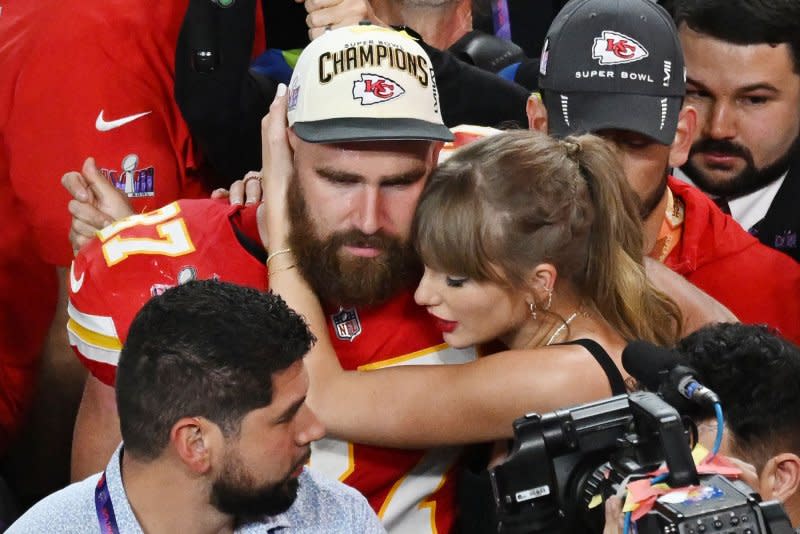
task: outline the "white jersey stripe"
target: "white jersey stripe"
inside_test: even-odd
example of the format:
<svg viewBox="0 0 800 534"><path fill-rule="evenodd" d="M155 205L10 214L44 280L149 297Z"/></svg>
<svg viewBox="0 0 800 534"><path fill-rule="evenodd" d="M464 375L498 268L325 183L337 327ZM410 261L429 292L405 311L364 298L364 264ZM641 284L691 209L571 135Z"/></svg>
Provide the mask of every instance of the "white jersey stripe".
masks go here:
<svg viewBox="0 0 800 534"><path fill-rule="evenodd" d="M388 367L407 365L424 365L457 364L466 363L477 359L477 353L474 347L470 347L465 349L456 349L442 342L442 344L420 351L364 365L358 367L359 371L373 370Z"/></svg>
<svg viewBox="0 0 800 534"><path fill-rule="evenodd" d="M68 304L68 315L77 323L84 328L108 337L119 338L112 318L107 316L93 315L81 312L69 301Z"/></svg>
<svg viewBox="0 0 800 534"><path fill-rule="evenodd" d="M69 339L71 345L76 347L79 352L87 359L106 364L111 365L116 367L119 359L120 351L95 346L87 343L71 331L68 331Z"/></svg>

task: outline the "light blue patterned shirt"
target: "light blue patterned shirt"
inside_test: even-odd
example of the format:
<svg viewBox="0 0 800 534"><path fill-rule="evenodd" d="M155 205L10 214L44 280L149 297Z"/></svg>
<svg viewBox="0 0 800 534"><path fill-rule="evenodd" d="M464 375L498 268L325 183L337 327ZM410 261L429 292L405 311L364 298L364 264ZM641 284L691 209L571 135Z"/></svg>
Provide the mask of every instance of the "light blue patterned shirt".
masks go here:
<svg viewBox="0 0 800 534"><path fill-rule="evenodd" d="M363 496L355 490L339 482L327 479L306 468L299 478L300 486L296 500L288 512L275 516L265 516L260 519L238 525L235 532L239 534L349 534L356 533L377 534L386 532ZM95 504L95 489L101 474L99 473L71 485L45 498L29 510L7 530L7 534L61 533L68 534L96 534L101 531ZM106 469L107 486L120 534L142 534L142 530L130 506L122 482L120 466L121 446L114 454Z"/></svg>

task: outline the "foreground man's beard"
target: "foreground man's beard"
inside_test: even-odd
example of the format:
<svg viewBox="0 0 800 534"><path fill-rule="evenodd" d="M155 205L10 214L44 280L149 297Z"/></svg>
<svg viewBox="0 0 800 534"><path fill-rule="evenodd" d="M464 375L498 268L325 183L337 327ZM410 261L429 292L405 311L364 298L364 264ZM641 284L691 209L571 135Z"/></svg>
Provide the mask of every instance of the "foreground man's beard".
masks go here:
<svg viewBox="0 0 800 534"><path fill-rule="evenodd" d="M279 482L264 485L259 487L248 473L240 458L228 453L225 459L225 463L219 478L213 483L211 493L211 504L221 512L236 517L275 516L288 510L296 499L299 486L298 479L290 476ZM302 465L307 460L307 456L297 465Z"/></svg>
<svg viewBox="0 0 800 534"><path fill-rule="evenodd" d="M702 138L693 144L687 162L681 169L701 190L712 195L727 198L735 198L743 196L762 188L776 180L786 172L791 162L800 151L800 135L786 152L774 162L760 169L755 166L753 156L749 149L737 143L725 140L717 140ZM736 175L722 181L716 181L708 179L701 169L692 163L692 157L703 152L715 152L728 155L741 157L746 163L745 168Z"/></svg>
<svg viewBox="0 0 800 534"><path fill-rule="evenodd" d="M421 264L412 246L382 232L368 236L357 230L335 233L323 240L318 238L299 185L296 178L291 184L288 200L291 228L289 243L301 272L321 301L329 305L348 306L374 306L387 300L400 289L412 286L418 282L421 275ZM363 257L353 256L344 250L344 245L376 247L384 251L378 257Z"/></svg>

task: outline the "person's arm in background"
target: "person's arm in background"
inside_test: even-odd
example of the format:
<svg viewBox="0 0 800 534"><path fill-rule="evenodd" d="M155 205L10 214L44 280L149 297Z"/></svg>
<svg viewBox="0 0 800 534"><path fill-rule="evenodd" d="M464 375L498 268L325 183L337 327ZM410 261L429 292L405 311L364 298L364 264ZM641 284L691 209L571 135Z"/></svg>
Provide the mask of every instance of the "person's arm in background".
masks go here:
<svg viewBox="0 0 800 534"><path fill-rule="evenodd" d="M122 439L119 424L114 387L106 385L88 373L74 424L74 434L70 458L70 481L76 482L102 470Z"/></svg>
<svg viewBox="0 0 800 534"><path fill-rule="evenodd" d="M259 120L252 119L262 115L276 85L272 80L251 75L249 69L254 38L256 0L237 0L230 8L220 8L208 0L190 0L177 42L175 65L175 99L183 116L207 161L219 177L240 178L247 169L256 168L260 165ZM215 181L214 187L226 186L229 182L222 178ZM212 57L199 57L198 51L210 52Z"/></svg>

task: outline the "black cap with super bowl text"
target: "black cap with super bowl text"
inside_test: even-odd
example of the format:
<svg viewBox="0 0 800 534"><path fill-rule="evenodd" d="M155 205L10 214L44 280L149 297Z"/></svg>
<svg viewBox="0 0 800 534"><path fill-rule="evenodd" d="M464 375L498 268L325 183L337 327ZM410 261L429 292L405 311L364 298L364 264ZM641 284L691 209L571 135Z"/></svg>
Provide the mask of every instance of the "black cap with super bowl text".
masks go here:
<svg viewBox="0 0 800 534"><path fill-rule="evenodd" d="M558 136L609 129L629 130L643 134L663 144L671 144L675 134L686 83L683 55L675 26L667 12L652 0L571 0L557 15L548 32L541 55L539 83L547 110L550 132Z"/></svg>

